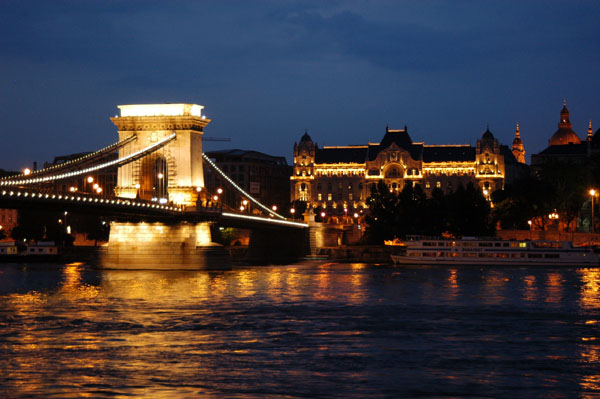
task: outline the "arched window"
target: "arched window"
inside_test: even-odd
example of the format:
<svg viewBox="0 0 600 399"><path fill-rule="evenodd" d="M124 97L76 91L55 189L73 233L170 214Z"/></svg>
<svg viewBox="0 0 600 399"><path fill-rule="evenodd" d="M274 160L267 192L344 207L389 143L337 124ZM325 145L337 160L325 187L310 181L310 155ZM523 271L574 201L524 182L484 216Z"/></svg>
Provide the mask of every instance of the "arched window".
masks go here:
<svg viewBox="0 0 600 399"><path fill-rule="evenodd" d="M166 159L162 156L158 156L154 164L154 186L153 184L154 197L161 199L168 199L168 193L167 189L168 185L167 166Z"/></svg>

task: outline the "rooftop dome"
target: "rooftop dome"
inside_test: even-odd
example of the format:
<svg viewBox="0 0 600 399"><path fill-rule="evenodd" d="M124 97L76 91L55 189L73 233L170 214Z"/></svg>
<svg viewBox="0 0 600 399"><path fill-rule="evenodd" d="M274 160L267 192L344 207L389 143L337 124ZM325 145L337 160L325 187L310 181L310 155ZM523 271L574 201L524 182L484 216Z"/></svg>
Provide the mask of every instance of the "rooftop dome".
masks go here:
<svg viewBox="0 0 600 399"><path fill-rule="evenodd" d="M558 129L551 138L549 142L550 146L558 145L579 144L582 142L575 132L571 129Z"/></svg>
<svg viewBox="0 0 600 399"><path fill-rule="evenodd" d="M306 131L305 132L300 141L303 142L312 142L312 139L311 138Z"/></svg>
<svg viewBox="0 0 600 399"><path fill-rule="evenodd" d="M549 141L549 146L561 145L576 144L580 144L581 141L577 134L572 130L572 125L570 122L568 109L566 107L566 100L560 114L561 115L558 127L559 128L554 134Z"/></svg>
<svg viewBox="0 0 600 399"><path fill-rule="evenodd" d="M489 129L489 126L483 134L482 137L483 140L494 140L494 137L492 133Z"/></svg>

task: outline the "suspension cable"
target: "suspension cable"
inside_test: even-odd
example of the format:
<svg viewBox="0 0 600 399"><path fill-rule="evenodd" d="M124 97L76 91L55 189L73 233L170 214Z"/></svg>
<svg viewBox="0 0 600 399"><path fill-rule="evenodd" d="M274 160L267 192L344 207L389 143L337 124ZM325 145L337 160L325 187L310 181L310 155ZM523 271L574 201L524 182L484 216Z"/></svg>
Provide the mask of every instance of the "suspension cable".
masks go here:
<svg viewBox="0 0 600 399"><path fill-rule="evenodd" d="M161 148L176 138L176 134L174 131L171 135L147 147L121 158L104 163L76 171L49 176L41 177L37 177L18 180L0 181L0 186L6 186L41 183L47 182L75 177L113 166L121 166L133 162Z"/></svg>
<svg viewBox="0 0 600 399"><path fill-rule="evenodd" d="M22 173L20 174L1 178L0 180L11 180L24 177L29 178L35 175L58 172L63 169L76 167L78 164L93 160L94 159L99 158L120 148L128 144L137 139L137 135L132 135L123 140L102 148L96 151L80 157L76 159L65 162L35 171L32 171L30 174L26 175Z"/></svg>

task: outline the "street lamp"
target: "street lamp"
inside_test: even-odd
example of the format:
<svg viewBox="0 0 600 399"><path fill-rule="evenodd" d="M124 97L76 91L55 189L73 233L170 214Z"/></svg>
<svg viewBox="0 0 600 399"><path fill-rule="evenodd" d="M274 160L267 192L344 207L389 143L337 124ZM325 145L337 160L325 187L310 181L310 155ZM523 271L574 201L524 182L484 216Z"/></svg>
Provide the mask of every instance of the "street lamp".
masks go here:
<svg viewBox="0 0 600 399"><path fill-rule="evenodd" d="M527 222L529 226L529 236L530 240L532 239L532 235L531 231L532 227L532 220L528 220Z"/></svg>
<svg viewBox="0 0 600 399"><path fill-rule="evenodd" d="M591 196L591 206L592 210L591 223L591 232L594 233L594 198L596 194L596 190L595 189L591 189L590 188L589 193Z"/></svg>

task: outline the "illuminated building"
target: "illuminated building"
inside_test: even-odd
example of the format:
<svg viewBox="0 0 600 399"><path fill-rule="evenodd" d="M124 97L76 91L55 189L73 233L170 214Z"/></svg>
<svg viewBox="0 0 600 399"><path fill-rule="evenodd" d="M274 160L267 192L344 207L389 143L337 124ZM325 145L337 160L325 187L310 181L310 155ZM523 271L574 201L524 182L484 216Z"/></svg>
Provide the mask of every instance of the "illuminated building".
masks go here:
<svg viewBox="0 0 600 399"><path fill-rule="evenodd" d="M457 187L472 182L477 184L488 197L492 191L503 188L506 180L524 164L524 152L518 128L512 150L508 147L500 144L488 128L474 146L468 145L427 145L422 142L413 142L406 128L395 130L387 128L381 142L355 146L328 146L320 148L306 132L298 143L294 143L294 170L291 179L291 200L303 200L315 207L333 209L333 213L341 213L345 210L364 208L372 186L382 179L392 192L400 192L406 184L419 184L429 196L436 187L446 193L453 192ZM520 164L513 154L515 148L523 154Z"/></svg>

